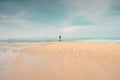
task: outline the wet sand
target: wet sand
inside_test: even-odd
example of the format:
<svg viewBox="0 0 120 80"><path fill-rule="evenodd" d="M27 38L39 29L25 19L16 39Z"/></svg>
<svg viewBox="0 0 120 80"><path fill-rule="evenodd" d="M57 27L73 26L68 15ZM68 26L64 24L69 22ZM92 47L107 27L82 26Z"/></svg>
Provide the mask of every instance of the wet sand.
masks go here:
<svg viewBox="0 0 120 80"><path fill-rule="evenodd" d="M16 43L8 45L9 44L0 44L0 52L1 50L0 59L0 80L120 80L120 44L104 43L89 43L69 42L51 42L45 43Z"/></svg>

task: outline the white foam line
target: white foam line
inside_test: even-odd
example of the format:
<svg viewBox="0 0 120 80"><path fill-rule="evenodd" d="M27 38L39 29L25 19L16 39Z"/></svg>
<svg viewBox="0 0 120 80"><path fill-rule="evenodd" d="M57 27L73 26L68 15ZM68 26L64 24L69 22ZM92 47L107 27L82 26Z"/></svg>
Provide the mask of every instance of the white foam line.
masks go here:
<svg viewBox="0 0 120 80"><path fill-rule="evenodd" d="M28 48L38 47L42 45L45 45L43 44L35 44L33 45L29 46L31 45L28 46L20 47L15 50L20 50Z"/></svg>
<svg viewBox="0 0 120 80"><path fill-rule="evenodd" d="M37 47L40 45L33 45L31 46L26 46L18 48L15 50L20 50L28 48Z"/></svg>

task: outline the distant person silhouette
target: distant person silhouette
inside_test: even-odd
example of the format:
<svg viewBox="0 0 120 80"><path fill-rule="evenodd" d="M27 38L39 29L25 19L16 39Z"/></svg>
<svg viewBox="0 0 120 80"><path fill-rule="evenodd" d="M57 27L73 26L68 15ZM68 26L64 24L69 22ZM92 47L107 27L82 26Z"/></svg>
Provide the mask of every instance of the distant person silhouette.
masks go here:
<svg viewBox="0 0 120 80"><path fill-rule="evenodd" d="M59 42L63 41L61 39L61 35L59 35Z"/></svg>

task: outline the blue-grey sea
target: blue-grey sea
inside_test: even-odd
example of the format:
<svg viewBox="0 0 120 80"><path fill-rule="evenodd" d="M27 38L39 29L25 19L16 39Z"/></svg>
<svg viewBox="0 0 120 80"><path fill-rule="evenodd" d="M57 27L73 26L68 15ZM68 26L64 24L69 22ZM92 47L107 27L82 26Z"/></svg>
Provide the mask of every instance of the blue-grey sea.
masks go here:
<svg viewBox="0 0 120 80"><path fill-rule="evenodd" d="M120 43L120 38L71 38L69 39L62 39L62 42L104 42L107 43L105 42L112 43ZM53 38L48 38L50 39L46 38L48 39L44 38L46 39L12 39L4 40L0 40L1 44L3 42L13 43L18 42L57 42L60 41L56 38L57 39Z"/></svg>

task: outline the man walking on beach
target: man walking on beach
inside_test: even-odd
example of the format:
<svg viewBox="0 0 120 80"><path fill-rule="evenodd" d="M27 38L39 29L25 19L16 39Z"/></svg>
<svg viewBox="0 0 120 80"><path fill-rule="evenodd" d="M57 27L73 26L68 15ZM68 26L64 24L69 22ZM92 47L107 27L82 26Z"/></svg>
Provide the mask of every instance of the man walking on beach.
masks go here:
<svg viewBox="0 0 120 80"><path fill-rule="evenodd" d="M63 41L61 39L61 35L59 35L59 42Z"/></svg>

